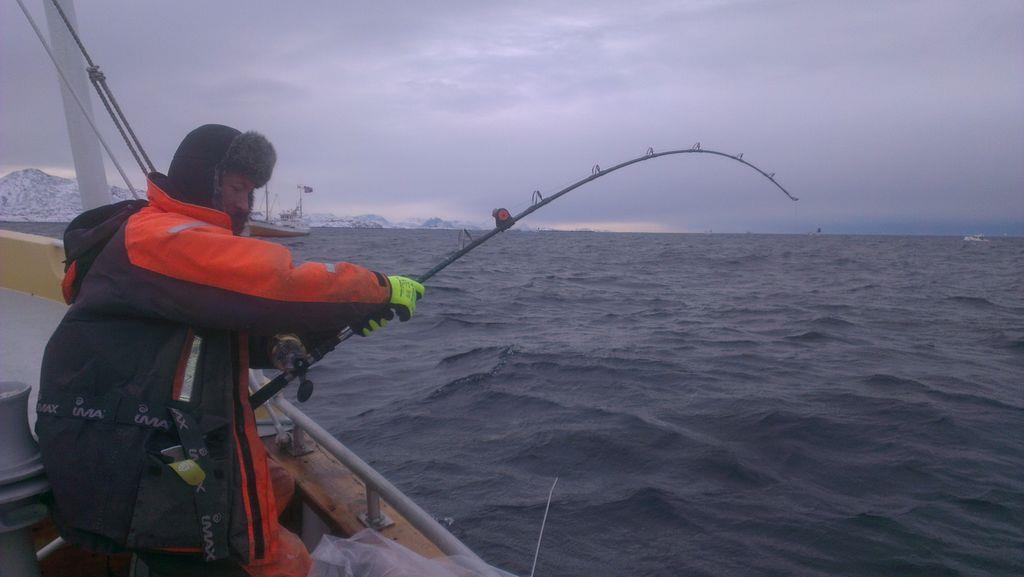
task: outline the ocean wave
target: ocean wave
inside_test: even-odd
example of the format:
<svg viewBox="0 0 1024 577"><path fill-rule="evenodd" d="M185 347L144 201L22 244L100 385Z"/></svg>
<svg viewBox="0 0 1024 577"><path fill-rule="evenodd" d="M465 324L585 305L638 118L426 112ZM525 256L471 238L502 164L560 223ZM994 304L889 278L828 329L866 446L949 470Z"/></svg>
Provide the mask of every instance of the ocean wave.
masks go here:
<svg viewBox="0 0 1024 577"><path fill-rule="evenodd" d="M449 365L471 359L475 359L482 356L487 357L495 357L496 362L500 360L516 353L517 349L515 345L508 345L506 346L490 346L478 347L442 358L438 363L438 366Z"/></svg>
<svg viewBox="0 0 1024 577"><path fill-rule="evenodd" d="M806 331L806 332L785 337L787 340L796 341L813 342L836 341L842 341L842 339L820 331Z"/></svg>
<svg viewBox="0 0 1024 577"><path fill-rule="evenodd" d="M822 330L809 330L798 334L788 335L784 337L785 341L794 343L809 344L836 343L841 343L847 345L865 346L870 344L870 341L860 338L844 335L838 335L834 333ZM844 328L840 326L830 326L831 329Z"/></svg>
<svg viewBox="0 0 1024 577"><path fill-rule="evenodd" d="M701 346L706 346L718 348L724 348L728 349L735 348L746 348L759 346L763 343L748 339L701 339L695 342Z"/></svg>
<svg viewBox="0 0 1024 577"><path fill-rule="evenodd" d="M891 388L910 388L923 391L929 389L922 383L912 379L903 378L888 374L879 373L871 375L862 380L865 385L876 387Z"/></svg>
<svg viewBox="0 0 1024 577"><path fill-rule="evenodd" d="M983 297L969 296L959 296L955 295L947 298L947 300L961 304L984 308L998 308L998 305Z"/></svg>
<svg viewBox="0 0 1024 577"><path fill-rule="evenodd" d="M1012 495L1004 491L997 491L989 490L982 495L975 497L956 497L948 499L951 504L960 509L966 514L975 516L988 520L999 520L1007 526L1016 527L1019 531L1024 525L1024 511L1007 505L1015 499L1020 505L1024 494L1020 493Z"/></svg>
<svg viewBox="0 0 1024 577"><path fill-rule="evenodd" d="M817 317L811 320L810 324L819 326L830 327L851 327L858 326L854 323L846 320L840 317L832 316L824 316L820 317Z"/></svg>
<svg viewBox="0 0 1024 577"><path fill-rule="evenodd" d="M477 373L458 378L448 382L433 390L428 396L428 400L438 400L458 393L470 387L473 387L483 382L493 375L489 373Z"/></svg>
<svg viewBox="0 0 1024 577"><path fill-rule="evenodd" d="M915 393L927 398L942 402L945 406L955 407L962 404L970 404L982 406L993 409L1001 409L1015 412L1024 411L1024 406L1008 403L983 394L963 391L951 391L932 386L913 379L902 378L887 374L875 374L862 380L865 385L892 392Z"/></svg>
<svg viewBox="0 0 1024 577"><path fill-rule="evenodd" d="M473 320L462 317L451 315L447 315L434 322L432 328L436 330L456 330L467 327L498 327L510 324L504 321L486 320ZM492 319L495 317L487 317Z"/></svg>
<svg viewBox="0 0 1024 577"><path fill-rule="evenodd" d="M611 499L597 502L591 501L576 507L588 510L605 522L631 522L639 516L649 522L661 525L667 524L693 527L694 523L690 521L682 504L677 496L670 492L656 487L645 486L632 489L622 495L617 495Z"/></svg>
<svg viewBox="0 0 1024 577"><path fill-rule="evenodd" d="M658 470L664 468L664 447L679 446L681 437L677 432L660 430L631 431L602 429L598 430L556 430L544 431L531 438L529 444L522 447L506 460L509 465L537 472L547 471L554 467L579 475L584 473L594 475L629 471L635 473Z"/></svg>
<svg viewBox="0 0 1024 577"><path fill-rule="evenodd" d="M979 342L997 349L1013 351L1021 351L1024 347L1024 329L1009 329L1007 330L996 330L980 339Z"/></svg>
<svg viewBox="0 0 1024 577"><path fill-rule="evenodd" d="M734 451L723 447L708 447L702 456L689 464L700 476L704 482L710 481L714 486L731 490L746 490L764 488L779 482L778 478L769 470L747 462Z"/></svg>

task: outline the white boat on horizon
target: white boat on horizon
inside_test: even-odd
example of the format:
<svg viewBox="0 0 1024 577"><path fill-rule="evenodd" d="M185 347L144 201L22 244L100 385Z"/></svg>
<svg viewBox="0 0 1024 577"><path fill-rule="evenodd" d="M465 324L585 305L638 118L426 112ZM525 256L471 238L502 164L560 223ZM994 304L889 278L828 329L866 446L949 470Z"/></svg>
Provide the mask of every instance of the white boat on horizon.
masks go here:
<svg viewBox="0 0 1024 577"><path fill-rule="evenodd" d="M965 236L963 238L964 241L973 242L990 242L989 239L985 238L982 234L978 234Z"/></svg>
<svg viewBox="0 0 1024 577"><path fill-rule="evenodd" d="M261 237L280 238L304 236L309 235L311 231L309 227L301 220L294 220L280 219L275 221L263 220L250 220L247 224L243 234L253 237Z"/></svg>
<svg viewBox="0 0 1024 577"><path fill-rule="evenodd" d="M271 217L271 206L269 202L269 195L268 188L265 188L265 204L261 219L250 219L243 233L249 236L279 238L304 236L310 234L310 229L302 215L302 194L312 190L310 187L299 185L299 198L297 206L293 209L288 211L282 211L276 219Z"/></svg>

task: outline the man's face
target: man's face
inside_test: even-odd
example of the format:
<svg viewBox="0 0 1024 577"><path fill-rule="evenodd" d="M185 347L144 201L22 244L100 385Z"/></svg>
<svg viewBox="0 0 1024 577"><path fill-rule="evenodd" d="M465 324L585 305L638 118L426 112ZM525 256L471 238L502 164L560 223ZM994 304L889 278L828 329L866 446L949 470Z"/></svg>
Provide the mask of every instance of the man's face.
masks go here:
<svg viewBox="0 0 1024 577"><path fill-rule="evenodd" d="M243 175L232 172L226 172L221 177L219 190L222 208L231 218L233 232L237 235L242 231L249 217L251 209L250 202L255 185L250 179Z"/></svg>

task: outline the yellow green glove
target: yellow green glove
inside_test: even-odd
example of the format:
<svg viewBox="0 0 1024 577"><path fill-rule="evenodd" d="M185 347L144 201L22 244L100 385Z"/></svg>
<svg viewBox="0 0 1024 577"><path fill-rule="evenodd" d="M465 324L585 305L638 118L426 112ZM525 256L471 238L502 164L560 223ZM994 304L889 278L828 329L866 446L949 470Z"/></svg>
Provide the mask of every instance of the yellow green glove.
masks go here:
<svg viewBox="0 0 1024 577"><path fill-rule="evenodd" d="M402 276L388 276L391 287L391 298L389 303L391 308L398 314L400 321L406 321L410 319L415 310L417 300L423 297L425 290L424 286L420 283L410 278Z"/></svg>
<svg viewBox="0 0 1024 577"><path fill-rule="evenodd" d="M421 283L407 277L399 276L389 276L388 279L391 286L391 297L387 306L380 312L372 314L351 326L353 332L361 336L368 336L375 331L387 325L388 321L393 320L396 312L401 321L409 320L416 309L416 302L424 295L425 289Z"/></svg>
<svg viewBox="0 0 1024 577"><path fill-rule="evenodd" d="M394 312L389 308L384 308L380 313L375 313L352 325L351 328L356 335L363 336L368 336L373 332L387 325L388 321L394 319Z"/></svg>

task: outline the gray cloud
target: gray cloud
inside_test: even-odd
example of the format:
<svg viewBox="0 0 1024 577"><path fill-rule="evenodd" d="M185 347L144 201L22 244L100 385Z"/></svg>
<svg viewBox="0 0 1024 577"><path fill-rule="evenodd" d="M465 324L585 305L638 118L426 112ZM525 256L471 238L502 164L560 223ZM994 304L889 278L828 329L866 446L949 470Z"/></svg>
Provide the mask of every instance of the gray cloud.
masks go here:
<svg viewBox="0 0 1024 577"><path fill-rule="evenodd" d="M820 224L841 230L916 223L946 230L955 223L1024 228L1024 8L1019 2L773 2L752 0L727 2L556 2L337 5L333 3L78 3L80 29L158 165L165 165L180 137L197 124L216 121L266 132L282 155L272 189L290 192L298 181L317 186L313 207L343 213L374 211L393 217L440 215L484 220L493 206L525 204L533 188L549 192L588 173L594 162L607 166L655 147L660 150L701 142L707 147L746 153L802 198L795 206L753 173L715 158L665 158L612 175L537 214L536 223L654 223L675 230L805 230ZM55 76L15 5L0 4L0 166L70 166Z"/></svg>

